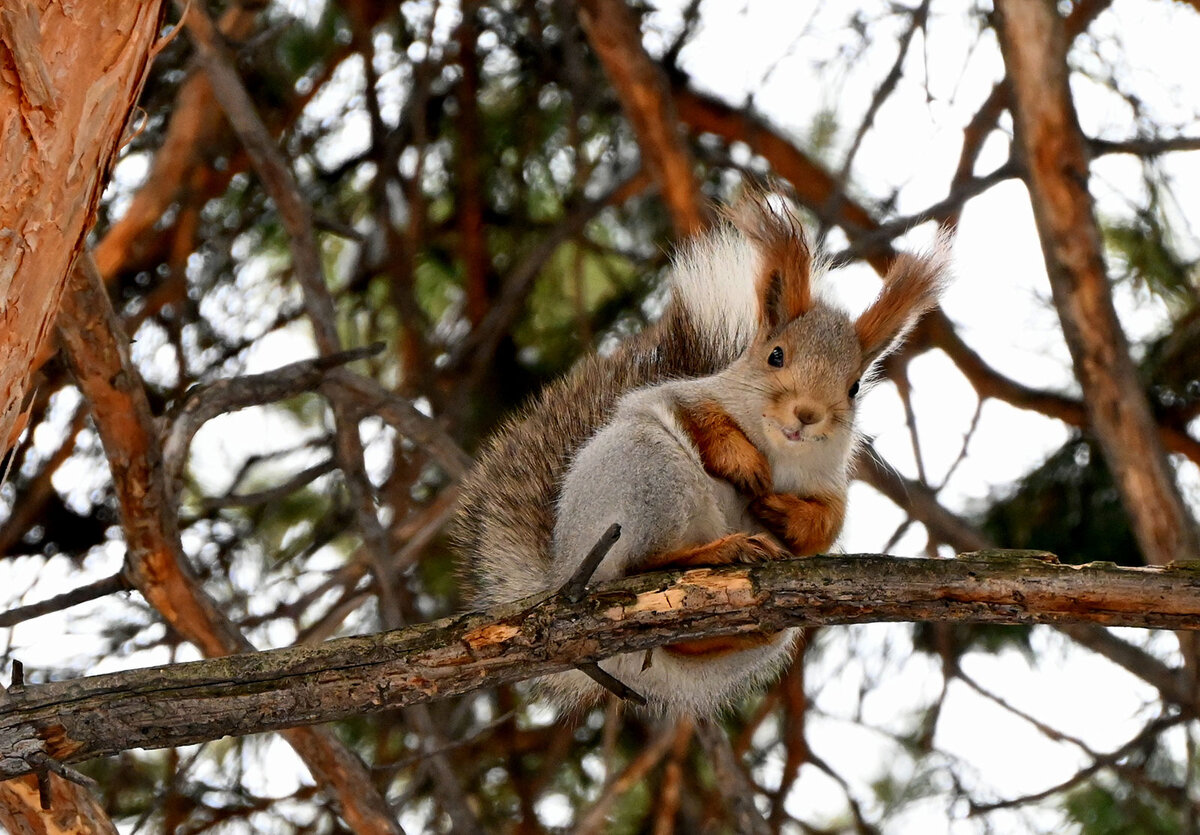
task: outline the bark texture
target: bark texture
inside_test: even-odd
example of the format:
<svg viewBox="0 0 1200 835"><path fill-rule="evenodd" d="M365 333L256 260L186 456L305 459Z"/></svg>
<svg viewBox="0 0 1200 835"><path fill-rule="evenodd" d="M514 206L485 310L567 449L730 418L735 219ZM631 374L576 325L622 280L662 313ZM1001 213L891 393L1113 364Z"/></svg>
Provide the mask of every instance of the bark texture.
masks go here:
<svg viewBox="0 0 1200 835"><path fill-rule="evenodd" d="M35 0L0 4L0 181L6 185L6 199L0 203L0 450L10 447L26 393L30 366L51 331L70 266L79 253L130 115L145 81L164 3L160 0L96 0L92 2Z"/></svg>
<svg viewBox="0 0 1200 835"><path fill-rule="evenodd" d="M413 705L560 670L621 653L715 635L773 632L788 626L917 620L1007 624L1070 623L1200 629L1200 572L1191 567L1120 568L1110 564L1065 566L1021 552L990 551L967 554L953 560L917 560L875 555L850 555L638 575L599 586L577 605L558 595L543 595L492 609L375 635L341 639L311 647L297 647L32 686L0 697L0 779L28 773L26 758L40 751L62 762L75 762L136 747L156 748L334 720L355 714Z"/></svg>
<svg viewBox="0 0 1200 835"><path fill-rule="evenodd" d="M1194 523L1180 495L1112 302L1089 186L1089 150L1077 120L1071 96L1066 55L1068 40L1063 22L1051 0L1003 0L997 3L999 38L1011 83L1017 145L1026 162L1026 177L1054 300L1083 393L1090 425L1112 471L1139 544L1148 562L1156 564L1191 558L1200 552L1200 543Z"/></svg>

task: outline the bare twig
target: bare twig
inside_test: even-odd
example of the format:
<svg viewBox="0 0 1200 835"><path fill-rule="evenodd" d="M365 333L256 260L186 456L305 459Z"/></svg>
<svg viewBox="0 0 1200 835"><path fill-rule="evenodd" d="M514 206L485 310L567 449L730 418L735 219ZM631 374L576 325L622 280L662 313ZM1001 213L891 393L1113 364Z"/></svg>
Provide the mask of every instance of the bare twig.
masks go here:
<svg viewBox="0 0 1200 835"><path fill-rule="evenodd" d="M584 673L591 679L623 700L642 706L647 704L646 699L640 694L602 668L596 662L579 664L577 669Z"/></svg>
<svg viewBox="0 0 1200 835"><path fill-rule="evenodd" d="M73 768L58 761L41 751L35 751L24 757L30 766L37 771L48 771L71 782L93 791L97 791L100 787L97 781ZM48 804L42 807L49 808Z"/></svg>
<svg viewBox="0 0 1200 835"><path fill-rule="evenodd" d="M379 346L371 346L332 354L289 364L265 373L224 379L192 388L176 411L162 444L168 482L176 494L181 484L191 440L203 424L217 416L252 406L283 400L316 389L329 373L339 366L378 353Z"/></svg>
<svg viewBox="0 0 1200 835"><path fill-rule="evenodd" d="M320 477L333 471L334 463L330 460L326 460L301 471L277 486L252 493L228 495L204 498L201 503L204 512L231 507L248 507L259 506L276 502L296 492Z"/></svg>
<svg viewBox="0 0 1200 835"><path fill-rule="evenodd" d="M130 586L123 571L73 590L32 604L14 608L0 614L0 627L8 627L52 612L56 612L76 605L121 591L128 590Z"/></svg>
<svg viewBox="0 0 1200 835"><path fill-rule="evenodd" d="M377 415L403 435L428 451L451 478L459 478L470 468L472 460L439 424L416 409L409 400L389 391L372 379L350 372L344 368L329 372L322 385L322 390L337 395L357 410Z"/></svg>
<svg viewBox="0 0 1200 835"><path fill-rule="evenodd" d="M587 585L600 563L619 539L621 532L621 524L613 522L597 541L576 570L563 586L560 592L569 602L576 603L582 598Z"/></svg>
<svg viewBox="0 0 1200 835"><path fill-rule="evenodd" d="M1112 140L1088 139L1088 145L1092 155L1097 156L1113 154L1130 154L1142 157L1150 157L1172 152L1200 150L1200 137L1177 136L1175 137L1142 137L1124 140Z"/></svg>
<svg viewBox="0 0 1200 835"><path fill-rule="evenodd" d="M1178 724L1184 719L1180 716L1165 716L1153 720L1143 728L1132 738L1112 752L1097 756L1093 762L1065 780L1044 790L993 803L981 803L971 802L969 815L974 816L989 813L996 810L1021 806L1053 796L1082 782L1103 769L1111 766L1156 738L1165 730Z"/></svg>
<svg viewBox="0 0 1200 835"><path fill-rule="evenodd" d="M873 125L877 112L894 90L901 77L904 62L913 37L916 31L925 29L930 4L930 0L923 0L915 9L907 10L911 21L899 39L896 58L884 79L876 90L847 151L837 177L840 187L831 197L836 200L845 195L854 159L867 133Z"/></svg>

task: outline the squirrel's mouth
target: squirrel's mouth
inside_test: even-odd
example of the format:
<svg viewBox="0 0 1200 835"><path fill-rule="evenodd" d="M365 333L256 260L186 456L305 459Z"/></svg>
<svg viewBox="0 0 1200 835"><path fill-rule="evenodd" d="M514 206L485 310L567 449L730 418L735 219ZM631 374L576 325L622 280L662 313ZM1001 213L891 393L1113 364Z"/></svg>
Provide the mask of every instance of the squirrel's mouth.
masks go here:
<svg viewBox="0 0 1200 835"><path fill-rule="evenodd" d="M825 440L828 436L824 433L819 433L810 425L788 426L774 419L767 417L767 423L783 436L785 442L797 444L809 442L817 442Z"/></svg>
<svg viewBox="0 0 1200 835"><path fill-rule="evenodd" d="M803 425L795 426L788 426L777 420L766 416L768 425L774 428L787 442L794 443L800 443L816 439L810 428Z"/></svg>

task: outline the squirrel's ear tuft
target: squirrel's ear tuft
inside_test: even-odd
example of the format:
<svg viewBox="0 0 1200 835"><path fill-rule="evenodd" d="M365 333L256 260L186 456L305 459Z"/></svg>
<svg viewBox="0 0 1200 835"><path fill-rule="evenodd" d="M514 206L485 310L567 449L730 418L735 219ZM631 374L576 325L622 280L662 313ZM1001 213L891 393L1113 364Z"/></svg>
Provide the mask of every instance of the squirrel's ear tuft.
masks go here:
<svg viewBox="0 0 1200 835"><path fill-rule="evenodd" d="M884 279L885 285L879 296L859 317L855 324L856 333L864 354L863 369L898 345L923 314L934 307L949 277L951 243L948 231L941 229L931 249L923 255L901 254L896 258Z"/></svg>
<svg viewBox="0 0 1200 835"><path fill-rule="evenodd" d="M760 273L755 279L759 304L760 324L768 331L774 331L810 310L814 306L811 282L812 256L803 228L787 202L782 196L751 186L726 212L727 219L755 246L761 257Z"/></svg>

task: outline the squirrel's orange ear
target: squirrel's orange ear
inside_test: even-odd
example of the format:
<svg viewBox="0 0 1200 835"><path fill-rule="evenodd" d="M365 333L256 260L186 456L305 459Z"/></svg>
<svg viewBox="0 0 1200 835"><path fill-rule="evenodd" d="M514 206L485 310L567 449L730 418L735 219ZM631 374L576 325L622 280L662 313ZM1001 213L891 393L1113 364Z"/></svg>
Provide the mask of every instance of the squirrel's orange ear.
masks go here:
<svg viewBox="0 0 1200 835"><path fill-rule="evenodd" d="M760 273L755 279L759 301L760 323L765 330L772 332L810 310L813 305L811 282L812 256L802 226L782 197L757 188L747 190L727 212L727 217L756 246L762 258Z"/></svg>
<svg viewBox="0 0 1200 835"><path fill-rule="evenodd" d="M884 279L885 285L876 300L860 315L855 324L856 335L863 351L863 369L896 346L924 313L935 306L948 277L949 259L949 242L945 234L940 234L931 252L921 256L902 254L896 258Z"/></svg>

